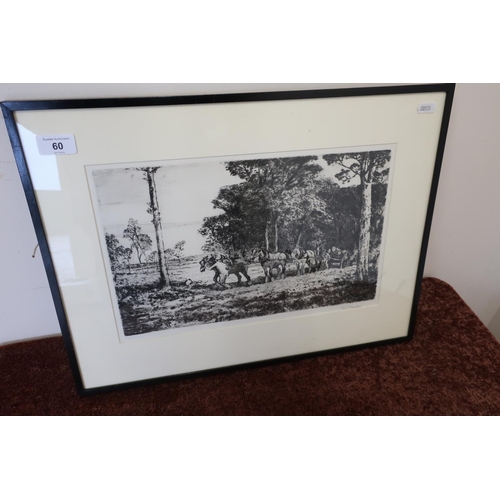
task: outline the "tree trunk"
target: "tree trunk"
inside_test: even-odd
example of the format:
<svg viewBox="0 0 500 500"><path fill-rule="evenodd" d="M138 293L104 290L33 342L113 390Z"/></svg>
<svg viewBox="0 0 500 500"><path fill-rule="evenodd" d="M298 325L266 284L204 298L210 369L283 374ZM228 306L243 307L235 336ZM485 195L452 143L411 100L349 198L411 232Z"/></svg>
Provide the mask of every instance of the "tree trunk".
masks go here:
<svg viewBox="0 0 500 500"><path fill-rule="evenodd" d="M279 252L278 247L278 217L275 218L274 226L274 230L275 248L275 252L277 253Z"/></svg>
<svg viewBox="0 0 500 500"><path fill-rule="evenodd" d="M269 231L268 222L266 219L265 228L265 245L266 251L269 251Z"/></svg>
<svg viewBox="0 0 500 500"><path fill-rule="evenodd" d="M370 235L371 219L372 191L372 182L367 182L362 178L361 182L362 192L361 221L360 219L360 234L358 250L356 276L357 280L364 281L368 278L369 266Z"/></svg>
<svg viewBox="0 0 500 500"><path fill-rule="evenodd" d="M138 259L140 265L142 265L140 249L140 247L136 245L135 247Z"/></svg>
<svg viewBox="0 0 500 500"><path fill-rule="evenodd" d="M298 236L296 241L295 248L299 248L300 247L300 243L303 235L303 231L302 228L299 232Z"/></svg>
<svg viewBox="0 0 500 500"><path fill-rule="evenodd" d="M154 179L154 172L147 168L146 172L149 189L151 207L151 211L153 218L152 222L154 226L157 246L160 280L160 287L170 287L170 281L165 259L164 246L158 200L156 186Z"/></svg>

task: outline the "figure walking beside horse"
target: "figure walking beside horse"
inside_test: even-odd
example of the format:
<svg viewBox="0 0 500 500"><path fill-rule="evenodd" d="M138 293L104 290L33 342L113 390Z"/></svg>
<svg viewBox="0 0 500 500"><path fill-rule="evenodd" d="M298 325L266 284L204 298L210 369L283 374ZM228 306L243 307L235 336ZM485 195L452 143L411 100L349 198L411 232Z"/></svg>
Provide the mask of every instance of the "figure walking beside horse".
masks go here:
<svg viewBox="0 0 500 500"><path fill-rule="evenodd" d="M200 271L203 272L208 269L214 271L213 282L227 288L226 282L227 278L232 274L236 276L238 281L238 285L241 285L242 281L242 276L245 277L248 286L252 280L248 274L248 267L244 260L236 257L233 261L227 257L222 255L218 258L214 255L206 256L200 261Z"/></svg>

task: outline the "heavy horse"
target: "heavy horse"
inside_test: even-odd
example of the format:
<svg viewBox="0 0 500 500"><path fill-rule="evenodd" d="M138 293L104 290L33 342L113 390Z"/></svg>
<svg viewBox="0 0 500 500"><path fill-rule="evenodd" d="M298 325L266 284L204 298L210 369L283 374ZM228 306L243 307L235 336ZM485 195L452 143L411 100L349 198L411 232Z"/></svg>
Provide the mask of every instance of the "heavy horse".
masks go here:
<svg viewBox="0 0 500 500"><path fill-rule="evenodd" d="M253 251L251 255L252 260L258 259L263 269L265 277L265 282L271 282L275 274L277 279L281 278L284 279L286 275L286 264L287 258L286 254L277 252L275 253L271 253L267 250L263 248L258 248Z"/></svg>
<svg viewBox="0 0 500 500"><path fill-rule="evenodd" d="M225 287L227 278L232 274L236 276L238 281L238 285L241 285L243 275L246 279L246 283L250 285L251 279L248 273L248 266L243 260L239 259L233 261L227 257L221 256L218 258L214 255L209 256L205 256L200 262L200 271L203 272L208 269L214 271L214 275L213 280L215 284L219 284Z"/></svg>

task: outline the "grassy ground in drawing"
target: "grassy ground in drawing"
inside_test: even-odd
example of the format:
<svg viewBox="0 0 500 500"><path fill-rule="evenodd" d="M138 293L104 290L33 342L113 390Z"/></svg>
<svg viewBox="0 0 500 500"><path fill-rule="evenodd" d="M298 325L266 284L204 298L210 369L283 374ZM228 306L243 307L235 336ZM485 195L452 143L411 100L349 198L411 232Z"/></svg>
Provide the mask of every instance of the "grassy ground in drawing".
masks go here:
<svg viewBox="0 0 500 500"><path fill-rule="evenodd" d="M354 267L328 269L298 277L293 269L289 270L286 278L265 283L261 266L257 262L249 265L250 285L243 282L239 287L233 275L229 278L225 289L213 283L213 272L199 272L198 257L190 257L170 265L171 288L158 289L157 273L143 268L135 268L118 276L116 288L125 335L130 335L176 328L199 324L207 324L342 304L356 303L374 299L376 290L376 284L353 282ZM186 284L184 276L189 276L192 283Z"/></svg>

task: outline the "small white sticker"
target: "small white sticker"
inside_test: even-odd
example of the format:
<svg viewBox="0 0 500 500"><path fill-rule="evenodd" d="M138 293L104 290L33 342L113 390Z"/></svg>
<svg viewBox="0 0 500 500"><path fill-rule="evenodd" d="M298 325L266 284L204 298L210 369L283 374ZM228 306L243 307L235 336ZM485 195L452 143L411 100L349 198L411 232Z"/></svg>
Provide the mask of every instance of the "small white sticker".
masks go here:
<svg viewBox="0 0 500 500"><path fill-rule="evenodd" d="M53 155L76 154L77 152L75 139L73 134L57 134L53 135L37 135L36 137L39 153L42 155Z"/></svg>
<svg viewBox="0 0 500 500"><path fill-rule="evenodd" d="M419 105L417 110L419 114L420 113L434 113L436 108L436 104L433 102L431 103L423 103Z"/></svg>

